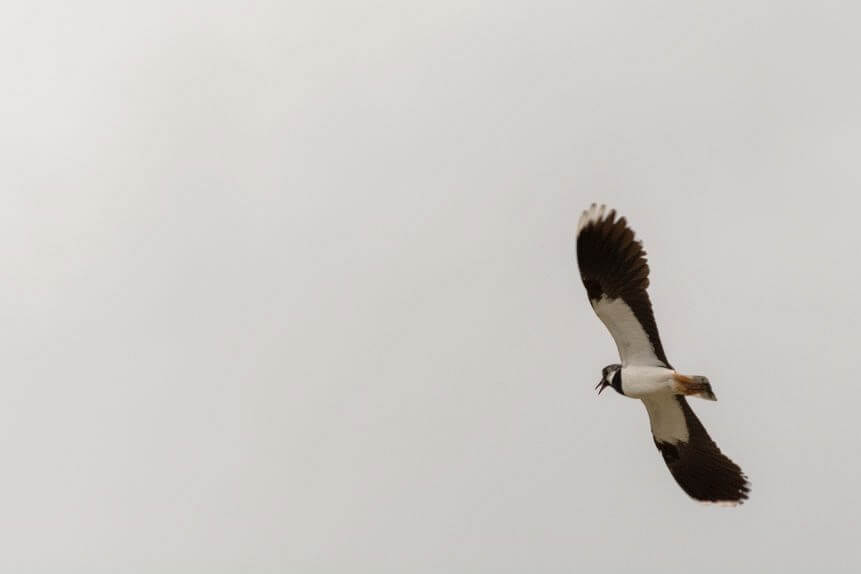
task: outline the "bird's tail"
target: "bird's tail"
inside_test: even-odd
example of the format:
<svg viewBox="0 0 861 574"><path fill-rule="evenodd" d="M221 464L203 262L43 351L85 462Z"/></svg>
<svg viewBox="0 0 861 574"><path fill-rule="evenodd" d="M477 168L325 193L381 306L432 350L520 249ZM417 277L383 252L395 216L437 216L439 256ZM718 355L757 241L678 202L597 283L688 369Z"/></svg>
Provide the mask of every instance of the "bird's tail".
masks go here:
<svg viewBox="0 0 861 574"><path fill-rule="evenodd" d="M674 391L678 394L690 396L696 396L708 400L717 401L716 397L712 390L711 384L706 376L688 376L675 372L673 373L674 387Z"/></svg>

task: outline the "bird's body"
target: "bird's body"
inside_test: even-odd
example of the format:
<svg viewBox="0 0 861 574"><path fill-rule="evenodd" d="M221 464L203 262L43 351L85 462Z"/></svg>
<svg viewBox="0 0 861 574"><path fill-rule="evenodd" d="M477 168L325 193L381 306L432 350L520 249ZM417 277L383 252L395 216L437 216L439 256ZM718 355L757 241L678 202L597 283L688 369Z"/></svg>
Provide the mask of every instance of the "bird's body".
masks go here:
<svg viewBox="0 0 861 574"><path fill-rule="evenodd" d="M740 468L722 453L711 439L687 402L686 395L716 400L707 377L685 375L673 369L666 357L659 337L647 291L649 268L641 245L623 218L616 220L614 211L593 205L579 220L577 236L577 255L582 279L591 305L616 342L622 363L604 367L598 386L599 392L609 386L624 396L641 400L646 408L654 441L676 481L692 498L707 502L738 504L747 498L750 486Z"/></svg>
<svg viewBox="0 0 861 574"><path fill-rule="evenodd" d="M613 387L621 394L628 397L642 399L652 396L666 394L695 395L710 400L715 400L708 381L705 377L697 376L689 377L667 367L646 365L630 365L613 371L613 380L618 375L618 381L608 380L609 386Z"/></svg>
<svg viewBox="0 0 861 574"><path fill-rule="evenodd" d="M642 398L663 393L670 393L673 380L672 375L674 371L663 367L633 365L622 368L620 373L621 383L621 394L633 398Z"/></svg>

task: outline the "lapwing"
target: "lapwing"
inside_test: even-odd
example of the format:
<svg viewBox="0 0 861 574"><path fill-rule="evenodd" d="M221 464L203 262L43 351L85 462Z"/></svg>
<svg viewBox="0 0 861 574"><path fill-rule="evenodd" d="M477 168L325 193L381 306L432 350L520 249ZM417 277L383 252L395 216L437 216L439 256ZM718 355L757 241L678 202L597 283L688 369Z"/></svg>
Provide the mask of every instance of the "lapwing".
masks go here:
<svg viewBox="0 0 861 574"><path fill-rule="evenodd" d="M599 393L609 386L622 395L642 401L648 414L654 442L675 480L690 497L699 501L729 505L739 504L748 498L749 482L739 466L723 454L707 432L687 401L687 396L717 400L707 377L685 375L673 369L666 356L660 340L647 290L649 283L649 269L645 252L624 217L617 219L615 210L593 204L581 216L577 229L577 257L580 273L590 304L615 341L622 363L606 366L596 387Z"/></svg>

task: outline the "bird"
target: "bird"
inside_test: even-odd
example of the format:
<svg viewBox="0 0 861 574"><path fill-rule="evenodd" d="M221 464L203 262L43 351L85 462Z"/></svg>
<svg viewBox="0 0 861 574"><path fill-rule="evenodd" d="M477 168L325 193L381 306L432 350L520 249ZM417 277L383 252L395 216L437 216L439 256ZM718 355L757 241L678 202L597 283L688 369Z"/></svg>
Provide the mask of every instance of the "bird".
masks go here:
<svg viewBox="0 0 861 574"><path fill-rule="evenodd" d="M617 218L616 211L593 203L581 216L577 225L576 246L578 267L590 304L615 341L621 362L604 367L596 388L599 395L608 386L623 396L641 400L647 412L654 443L675 480L684 492L697 501L728 506L740 505L749 497L750 483L740 467L724 454L713 441L687 401L687 396L716 401L709 378L698 375L685 375L673 369L666 356L660 339L647 289L649 285L649 269L645 251L624 217Z"/></svg>

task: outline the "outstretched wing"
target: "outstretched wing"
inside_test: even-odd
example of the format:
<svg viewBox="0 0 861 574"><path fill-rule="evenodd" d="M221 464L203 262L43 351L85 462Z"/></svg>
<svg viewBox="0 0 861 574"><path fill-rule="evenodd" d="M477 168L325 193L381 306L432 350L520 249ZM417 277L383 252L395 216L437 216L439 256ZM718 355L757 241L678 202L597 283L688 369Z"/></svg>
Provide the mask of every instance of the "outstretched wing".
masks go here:
<svg viewBox="0 0 861 574"><path fill-rule="evenodd" d="M675 480L688 495L697 500L715 503L740 504L747 499L750 488L746 477L738 465L723 454L711 438L683 396L666 394L643 398L650 421L654 441Z"/></svg>
<svg viewBox="0 0 861 574"><path fill-rule="evenodd" d="M597 315L609 330L616 343L623 366L631 365L670 366L663 350L654 318L650 300L646 290L649 284L649 269L641 243L634 239L634 233L627 225L625 218L616 219L616 212L594 204L580 217L577 234L577 257L581 276L591 304Z"/></svg>

